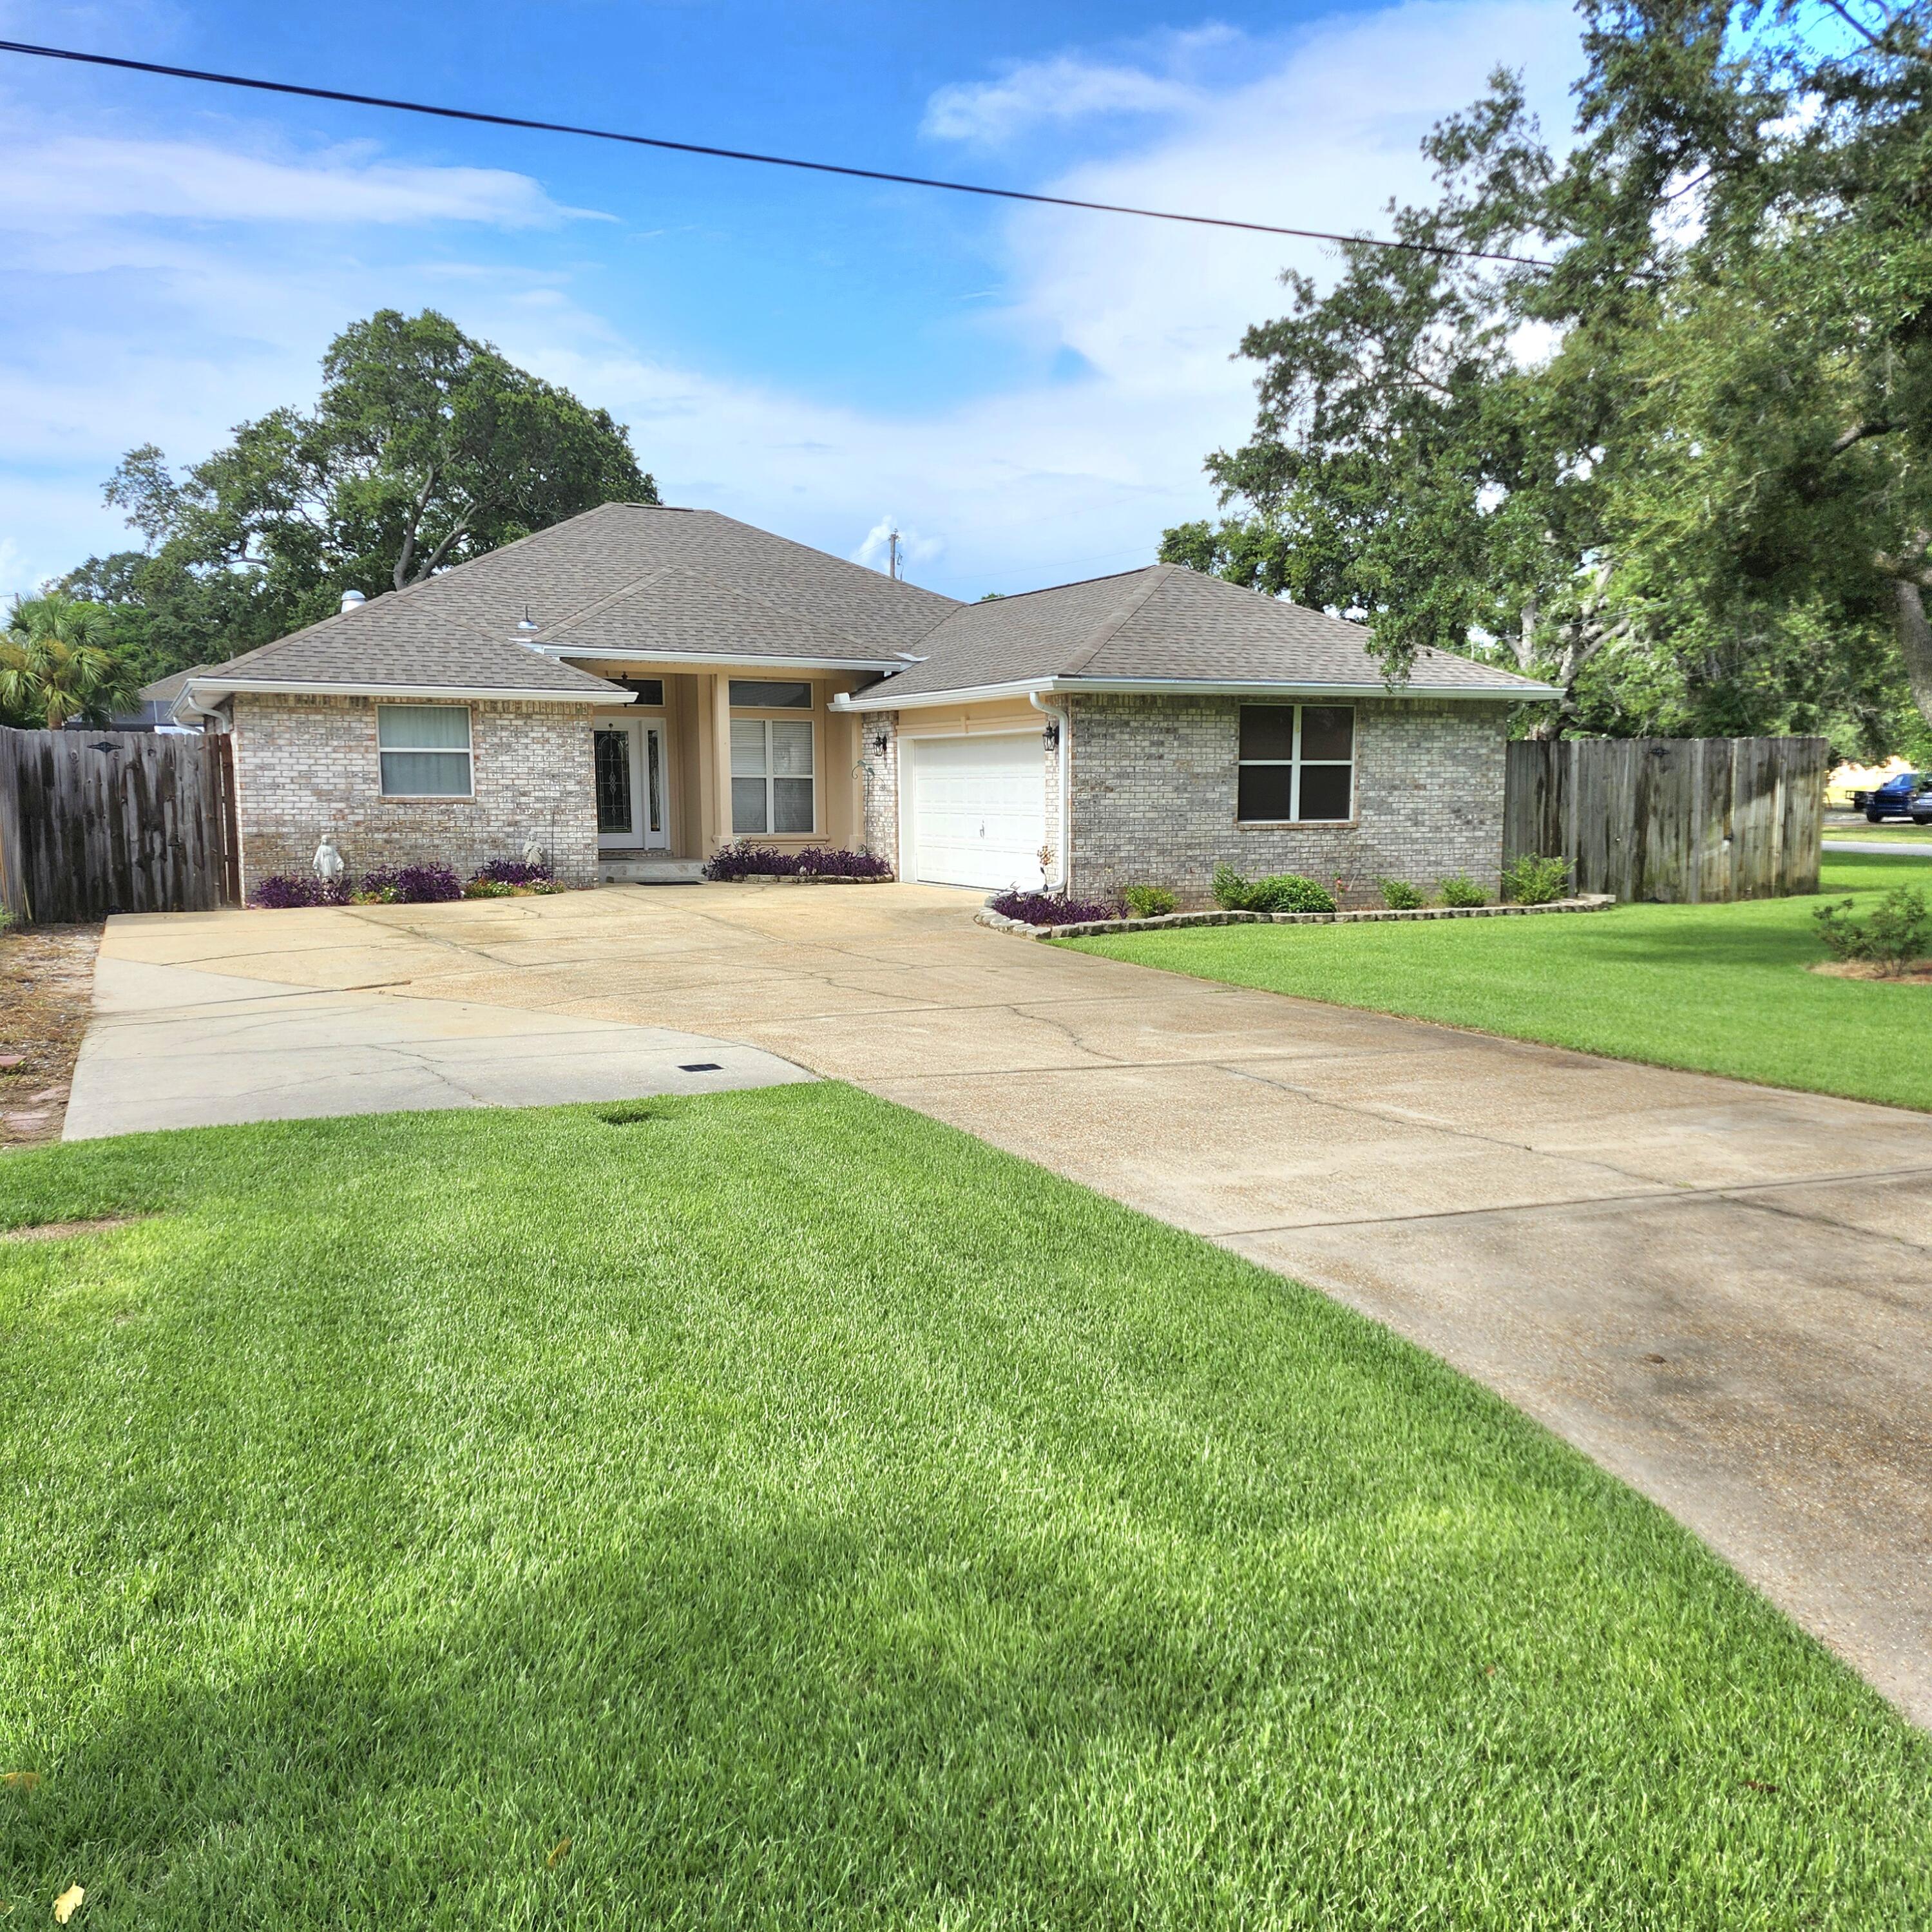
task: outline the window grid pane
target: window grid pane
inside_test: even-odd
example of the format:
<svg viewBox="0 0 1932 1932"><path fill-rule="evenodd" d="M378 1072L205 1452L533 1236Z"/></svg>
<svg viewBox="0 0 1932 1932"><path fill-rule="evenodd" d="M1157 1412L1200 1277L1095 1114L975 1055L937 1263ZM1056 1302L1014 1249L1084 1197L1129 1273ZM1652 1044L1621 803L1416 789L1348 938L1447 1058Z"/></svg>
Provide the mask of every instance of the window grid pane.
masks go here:
<svg viewBox="0 0 1932 1932"><path fill-rule="evenodd" d="M728 701L733 707L809 710L812 704L812 688L808 681L773 681L734 680L729 681Z"/></svg>
<svg viewBox="0 0 1932 1932"><path fill-rule="evenodd" d="M766 728L764 721L733 720L730 728L731 769L734 776L763 776L767 770Z"/></svg>
<svg viewBox="0 0 1932 1932"><path fill-rule="evenodd" d="M382 751L380 754L382 794L393 796L467 796L471 791L470 754L466 752Z"/></svg>
<svg viewBox="0 0 1932 1932"><path fill-rule="evenodd" d="M467 750L470 744L468 708L461 706L377 704L379 747L386 751Z"/></svg>
<svg viewBox="0 0 1932 1932"><path fill-rule="evenodd" d="M808 721L780 720L770 722L770 768L776 775L793 777L808 776L813 772L813 727Z"/></svg>
<svg viewBox="0 0 1932 1932"><path fill-rule="evenodd" d="M763 833L769 830L766 817L766 781L762 778L734 778L731 782L733 827L735 834Z"/></svg>
<svg viewBox="0 0 1932 1932"><path fill-rule="evenodd" d="M1347 822L1353 814L1354 707L1342 706L1244 705L1239 708L1237 818L1242 822Z"/></svg>

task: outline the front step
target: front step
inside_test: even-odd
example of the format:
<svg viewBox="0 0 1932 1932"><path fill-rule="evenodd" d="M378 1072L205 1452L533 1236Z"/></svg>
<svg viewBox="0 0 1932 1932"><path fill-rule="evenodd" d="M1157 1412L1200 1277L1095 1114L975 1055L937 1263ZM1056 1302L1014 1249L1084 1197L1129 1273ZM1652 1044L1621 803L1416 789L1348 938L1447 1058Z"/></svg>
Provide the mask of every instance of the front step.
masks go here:
<svg viewBox="0 0 1932 1932"><path fill-rule="evenodd" d="M603 856L599 859L600 882L604 884L661 885L701 883L703 877L703 862L697 860L674 859L658 854L646 856Z"/></svg>

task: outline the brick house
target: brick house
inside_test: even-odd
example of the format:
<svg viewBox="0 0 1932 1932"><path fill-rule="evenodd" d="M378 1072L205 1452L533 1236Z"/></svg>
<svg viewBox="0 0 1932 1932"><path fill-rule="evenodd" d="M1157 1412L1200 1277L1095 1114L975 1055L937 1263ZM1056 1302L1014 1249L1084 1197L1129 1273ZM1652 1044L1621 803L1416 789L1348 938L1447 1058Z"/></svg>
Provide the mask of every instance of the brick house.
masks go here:
<svg viewBox="0 0 1932 1932"><path fill-rule="evenodd" d="M1421 652L1408 683L1391 692L1360 627L1169 565L966 605L710 512L613 502L396 594L346 601L341 614L185 680L174 715L232 734L244 885L308 868L320 838L332 838L351 869L440 860L463 872L538 844L566 884L694 877L707 856L734 841L863 848L889 859L903 879L992 889L1046 881L1087 895L1144 880L1204 904L1216 860L1252 874L1289 871L1362 885L1385 874L1424 883L1460 871L1493 890L1501 860L1505 725L1512 705L1553 698L1550 688L1453 654Z"/></svg>

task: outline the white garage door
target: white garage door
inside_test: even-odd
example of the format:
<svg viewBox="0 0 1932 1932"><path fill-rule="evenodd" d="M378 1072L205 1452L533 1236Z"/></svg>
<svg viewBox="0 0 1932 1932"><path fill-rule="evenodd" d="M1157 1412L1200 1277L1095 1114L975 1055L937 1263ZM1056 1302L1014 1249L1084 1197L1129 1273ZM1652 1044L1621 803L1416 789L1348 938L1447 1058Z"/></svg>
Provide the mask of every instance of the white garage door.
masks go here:
<svg viewBox="0 0 1932 1932"><path fill-rule="evenodd" d="M921 881L998 890L1016 885L1036 886L1041 877L1038 854L1045 840L1043 747L1039 733L910 740L913 878Z"/></svg>

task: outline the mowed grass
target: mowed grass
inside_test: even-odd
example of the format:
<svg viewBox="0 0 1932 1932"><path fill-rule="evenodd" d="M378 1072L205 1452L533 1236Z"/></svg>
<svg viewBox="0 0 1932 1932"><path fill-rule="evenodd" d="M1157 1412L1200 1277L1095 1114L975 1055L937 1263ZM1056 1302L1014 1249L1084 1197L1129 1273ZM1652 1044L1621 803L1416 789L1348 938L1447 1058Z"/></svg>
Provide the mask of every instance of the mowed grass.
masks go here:
<svg viewBox="0 0 1932 1932"><path fill-rule="evenodd" d="M1885 889L1902 885L1932 892L1932 862L1828 850L1821 872L1824 896L1711 905L1621 905L1606 912L1532 918L1327 926L1258 926L1189 928L1057 942L1155 968L1341 1004L1392 1012L1595 1053L1932 1111L1932 987L1832 977L1805 970L1828 956L1817 938L1814 908L1850 896L1866 910Z"/></svg>
<svg viewBox="0 0 1932 1932"><path fill-rule="evenodd" d="M0 1897L29 1924L78 1881L88 1927L1905 1927L1931 1916L1932 1747L1664 1515L1447 1367L1326 1300L916 1116L831 1084L632 1107L408 1115L152 1136L20 1154L0 1162L0 1226L149 1210L154 1219L64 1242L0 1243L0 1767L40 1778L0 1788Z"/></svg>

